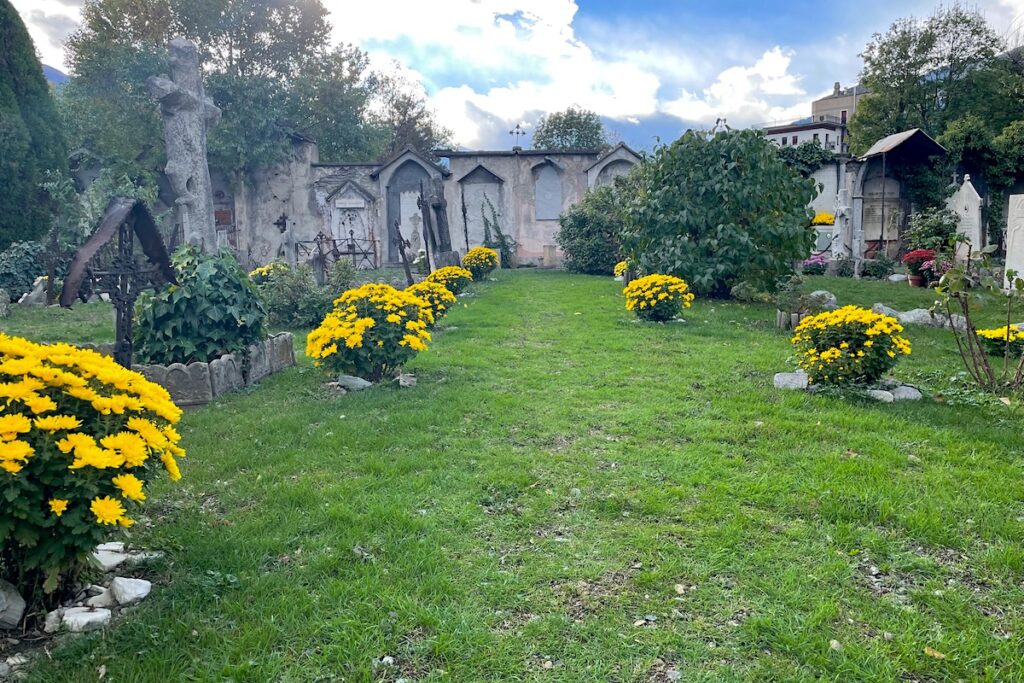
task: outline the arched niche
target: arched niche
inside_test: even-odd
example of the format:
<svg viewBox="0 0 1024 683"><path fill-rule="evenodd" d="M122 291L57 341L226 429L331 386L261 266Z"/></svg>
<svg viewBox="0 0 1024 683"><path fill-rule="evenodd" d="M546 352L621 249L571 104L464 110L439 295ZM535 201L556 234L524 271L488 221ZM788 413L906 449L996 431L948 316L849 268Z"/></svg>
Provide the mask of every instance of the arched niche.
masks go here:
<svg viewBox="0 0 1024 683"><path fill-rule="evenodd" d="M465 228L469 243L466 248L483 245L486 238L485 221L491 221L496 217L503 231L508 230L502 222L503 206L503 192L504 180L482 165L479 165L459 180L460 192L460 200L465 211ZM453 230L453 239L456 243L460 241L457 236L458 230ZM492 234L492 240L496 237Z"/></svg>
<svg viewBox="0 0 1024 683"><path fill-rule="evenodd" d="M399 262L400 256L395 241L395 222L400 223L402 236L411 242L414 250L422 243L422 216L417 203L421 190L428 191L432 177L427 168L416 159L410 158L400 164L390 176L386 190L386 204L388 245L385 252L390 262Z"/></svg>
<svg viewBox="0 0 1024 683"><path fill-rule="evenodd" d="M533 175L535 199L535 220L557 220L561 214L562 204L562 179L560 170L552 162L548 161L533 167Z"/></svg>

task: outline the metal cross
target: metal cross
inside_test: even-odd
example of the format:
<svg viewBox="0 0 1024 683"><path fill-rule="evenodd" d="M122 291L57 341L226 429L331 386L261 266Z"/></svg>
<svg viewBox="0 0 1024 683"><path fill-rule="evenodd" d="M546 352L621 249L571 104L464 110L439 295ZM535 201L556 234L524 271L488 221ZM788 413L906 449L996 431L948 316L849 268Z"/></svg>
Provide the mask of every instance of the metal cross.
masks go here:
<svg viewBox="0 0 1024 683"><path fill-rule="evenodd" d="M112 262L109 270L94 272L95 276L100 279L103 289L110 297L114 305L116 314L116 326L114 352L114 360L124 367L131 369L133 352L132 343L132 324L135 301L141 290L149 284L151 275L158 270L154 267L143 267L134 258L134 230L133 219L119 225L117 253Z"/></svg>
<svg viewBox="0 0 1024 683"><path fill-rule="evenodd" d="M519 148L519 138L527 133L521 128L521 123L517 123L514 129L510 130L509 134L513 136L515 141L514 148Z"/></svg>

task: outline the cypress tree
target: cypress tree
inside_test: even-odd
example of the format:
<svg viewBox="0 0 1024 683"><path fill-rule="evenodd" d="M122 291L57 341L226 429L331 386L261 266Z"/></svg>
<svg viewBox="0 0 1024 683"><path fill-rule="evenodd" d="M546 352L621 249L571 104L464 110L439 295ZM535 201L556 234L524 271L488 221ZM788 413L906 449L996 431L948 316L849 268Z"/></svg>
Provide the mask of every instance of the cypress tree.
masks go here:
<svg viewBox="0 0 1024 683"><path fill-rule="evenodd" d="M18 13L8 0L0 0L0 250L5 249L11 242L38 238L50 228L53 218L53 205L40 187L46 170L64 170L67 166L67 150L54 100L35 52L34 45Z"/></svg>

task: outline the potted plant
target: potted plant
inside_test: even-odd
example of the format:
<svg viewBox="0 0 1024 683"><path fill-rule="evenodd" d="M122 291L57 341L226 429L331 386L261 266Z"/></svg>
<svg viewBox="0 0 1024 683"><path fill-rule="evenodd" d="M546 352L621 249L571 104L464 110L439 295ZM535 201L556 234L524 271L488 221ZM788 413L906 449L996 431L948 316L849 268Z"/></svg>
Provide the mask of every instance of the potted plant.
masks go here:
<svg viewBox="0 0 1024 683"><path fill-rule="evenodd" d="M909 272L908 281L912 287L925 287L928 280L935 261L936 254L934 250L930 249L916 249L907 253L902 260Z"/></svg>

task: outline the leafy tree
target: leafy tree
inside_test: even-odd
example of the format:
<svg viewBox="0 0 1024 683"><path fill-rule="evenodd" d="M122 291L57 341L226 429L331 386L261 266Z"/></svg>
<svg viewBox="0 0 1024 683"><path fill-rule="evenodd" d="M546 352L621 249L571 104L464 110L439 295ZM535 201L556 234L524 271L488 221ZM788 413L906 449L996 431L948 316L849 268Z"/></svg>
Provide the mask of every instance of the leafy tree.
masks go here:
<svg viewBox="0 0 1024 683"><path fill-rule="evenodd" d="M623 198L616 186L605 186L587 192L584 198L560 217L560 229L555 239L564 252L564 266L568 271L599 275L611 275L619 256L619 235L623 227Z"/></svg>
<svg viewBox="0 0 1024 683"><path fill-rule="evenodd" d="M603 149L608 146L608 137L601 119L595 112L577 107L570 107L562 112L556 112L541 118L537 124L532 139L533 149L552 150L590 150Z"/></svg>
<svg viewBox="0 0 1024 683"><path fill-rule="evenodd" d="M57 110L30 37L18 13L8 0L0 0L0 98L0 222L0 252L14 241L34 239L47 231L53 218L53 206L41 186L46 171L67 168L67 153Z"/></svg>
<svg viewBox="0 0 1024 683"><path fill-rule="evenodd" d="M411 84L399 76L380 76L378 91L376 95L378 114L371 118L383 142L380 158L388 158L409 146L429 157L433 157L435 149L452 146L452 131L439 124L422 94Z"/></svg>
<svg viewBox="0 0 1024 683"><path fill-rule="evenodd" d="M822 146L819 141L809 140L795 146L777 147L778 151L783 160L799 171L804 177L808 177L826 164L832 162L835 157L834 153Z"/></svg>
<svg viewBox="0 0 1024 683"><path fill-rule="evenodd" d="M670 145L658 147L650 159L634 169L636 186L625 204L626 223L622 235L623 252L644 272L678 275L686 280L696 292L724 297L740 282L765 291L772 289L781 276L792 272L791 263L810 254L815 237L807 207L817 192L813 181L802 176L781 159L774 144L756 130L728 130L715 133L688 132Z"/></svg>
<svg viewBox="0 0 1024 683"><path fill-rule="evenodd" d="M911 128L921 128L934 137L940 136L948 122L966 114L979 103L978 92L982 85L988 85L986 100L996 91L1012 91L1014 87L1006 78L996 77L989 71L1002 47L1001 40L979 12L956 5L940 10L926 20L902 19L894 23L886 34L876 34L861 55L864 61L860 82L872 91L861 102L850 124L850 145L854 153L863 153L877 138Z"/></svg>

